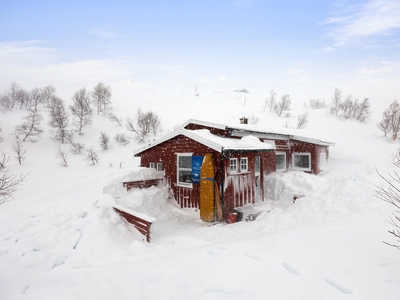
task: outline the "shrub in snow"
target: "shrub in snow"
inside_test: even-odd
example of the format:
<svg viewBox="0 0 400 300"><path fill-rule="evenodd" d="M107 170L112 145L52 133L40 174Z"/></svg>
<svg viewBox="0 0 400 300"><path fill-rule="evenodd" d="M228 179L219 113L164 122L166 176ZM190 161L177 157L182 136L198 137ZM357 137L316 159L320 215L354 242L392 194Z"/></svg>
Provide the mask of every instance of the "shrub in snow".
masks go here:
<svg viewBox="0 0 400 300"><path fill-rule="evenodd" d="M309 107L312 109L321 109L326 108L326 102L322 100L316 99L310 99L309 102Z"/></svg>
<svg viewBox="0 0 400 300"><path fill-rule="evenodd" d="M82 154L82 153L85 149L85 145L81 143L73 141L72 136L70 136L66 138L68 142L71 146L70 148L72 153L75 154Z"/></svg>
<svg viewBox="0 0 400 300"><path fill-rule="evenodd" d="M121 133L122 134L117 134L114 138L114 139L119 145L123 145L124 146L130 143L125 134Z"/></svg>
<svg viewBox="0 0 400 300"><path fill-rule="evenodd" d="M100 132L100 145L102 150L108 150L109 146L110 139L108 135L104 132Z"/></svg>
<svg viewBox="0 0 400 300"><path fill-rule="evenodd" d="M17 136L14 144L12 144L12 151L15 152L15 157L21 166L23 160L25 160L26 156L25 158L26 151L23 147L21 140L20 140Z"/></svg>
<svg viewBox="0 0 400 300"><path fill-rule="evenodd" d="M365 122L369 118L370 114L370 103L368 98L364 98L360 103L358 99L354 99L351 95L347 96L343 102L342 99L342 93L337 87L334 92L334 95L332 99L332 103L330 109L331 114L335 114L339 118L347 120L355 120L359 122Z"/></svg>
<svg viewBox="0 0 400 300"><path fill-rule="evenodd" d="M59 162L60 165L64 167L68 167L68 153L67 151L62 149L61 147L57 147L57 152L56 157L58 158Z"/></svg>
<svg viewBox="0 0 400 300"><path fill-rule="evenodd" d="M298 116L297 129L300 129L305 127L308 123L309 122L308 117L308 113L306 113L308 112L304 113Z"/></svg>
<svg viewBox="0 0 400 300"><path fill-rule="evenodd" d="M399 138L400 126L400 105L397 101L395 99L383 113L382 119L380 123L376 126L383 131L385 136L387 136L387 134L391 134L391 140L395 141Z"/></svg>
<svg viewBox="0 0 400 300"><path fill-rule="evenodd" d="M99 157L97 153L94 148L94 147L91 146L86 150L85 159L88 162L93 165L97 164L99 161Z"/></svg>

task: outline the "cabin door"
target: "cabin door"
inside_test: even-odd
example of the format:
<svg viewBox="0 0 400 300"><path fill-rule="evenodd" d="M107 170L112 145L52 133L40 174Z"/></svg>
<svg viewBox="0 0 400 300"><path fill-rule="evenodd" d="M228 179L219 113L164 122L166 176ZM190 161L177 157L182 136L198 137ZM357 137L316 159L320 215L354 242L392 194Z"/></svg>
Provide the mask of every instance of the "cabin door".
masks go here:
<svg viewBox="0 0 400 300"><path fill-rule="evenodd" d="M255 172L255 200L258 201L262 201L262 189L263 185L261 181L261 160L260 156L255 156L255 164L254 168Z"/></svg>

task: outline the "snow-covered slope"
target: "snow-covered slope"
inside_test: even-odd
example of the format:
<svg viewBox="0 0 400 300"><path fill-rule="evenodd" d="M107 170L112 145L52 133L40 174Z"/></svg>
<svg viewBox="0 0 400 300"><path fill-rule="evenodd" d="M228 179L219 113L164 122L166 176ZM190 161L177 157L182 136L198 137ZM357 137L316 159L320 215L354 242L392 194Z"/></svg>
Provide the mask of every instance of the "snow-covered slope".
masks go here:
<svg viewBox="0 0 400 300"><path fill-rule="evenodd" d="M375 167L383 174L393 171L392 157L396 152L399 145L385 140L375 125L380 118L381 108L372 104L373 115L367 124L339 121L324 110L309 111L309 123L306 130L337 142L330 150L329 168L318 176L296 172L278 173L268 178L276 187L268 193L270 199L251 208L262 212L255 221L230 224L208 224L199 220L198 211L178 208L170 199L167 188L153 188L125 193L116 185L125 177L140 174L139 161L131 156L134 149L140 146L133 141L127 146L113 145L108 151L100 151L100 164L91 167L79 156L70 154L69 168L60 167L55 156L57 143L52 142L48 131L36 142L24 142L27 158L20 167L14 159L9 164L14 173L29 172L28 179L12 200L0 206L0 299L268 299L398 299L400 284L398 274L400 267L399 252L381 241L395 242L387 232L392 227L385 221L393 208L374 197L375 185L383 184L376 172ZM161 99L150 97L142 109L156 111L163 121L164 133L190 118L231 124L244 115L259 117L259 125L281 127L286 124L295 128L297 110L292 110L292 118L278 118L271 114L260 112L262 100L249 97L245 103L234 94L215 93L198 97L183 95ZM114 202L157 218L153 228L152 243L143 242L143 237L111 209ZM95 116L94 123L80 140L84 143L98 147L99 131L105 131L112 137L127 130L100 116ZM21 122L23 112L0 113L3 141L0 148L10 153L12 128ZM124 118L135 113L139 102L121 103L114 99L115 113ZM292 204L292 193L300 193L306 195Z"/></svg>

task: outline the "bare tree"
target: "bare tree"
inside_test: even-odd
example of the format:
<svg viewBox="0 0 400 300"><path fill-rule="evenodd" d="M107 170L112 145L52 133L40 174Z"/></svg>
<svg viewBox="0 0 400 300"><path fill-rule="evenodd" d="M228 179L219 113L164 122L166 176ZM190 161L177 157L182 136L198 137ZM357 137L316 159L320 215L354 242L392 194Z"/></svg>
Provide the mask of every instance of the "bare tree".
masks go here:
<svg viewBox="0 0 400 300"><path fill-rule="evenodd" d="M104 132L100 132L100 145L102 150L108 150L109 146L110 139L108 135Z"/></svg>
<svg viewBox="0 0 400 300"><path fill-rule="evenodd" d="M0 170L6 168L6 166L10 159L10 156L6 153L2 151L0 155Z"/></svg>
<svg viewBox="0 0 400 300"><path fill-rule="evenodd" d="M394 211L390 217L389 215L389 223L394 226L394 229L387 231L397 239L397 244L394 244L386 242L385 243L398 249L400 249L400 175L396 172L393 174L389 174L389 178L387 178L382 175L377 171L378 175L387 183L387 187L377 186L376 194L375 196L380 199L394 206Z"/></svg>
<svg viewBox="0 0 400 300"><path fill-rule="evenodd" d="M351 95L350 95L346 97L344 101L340 104L339 111L342 111L342 115L345 120L352 118L354 112L354 108L355 104ZM338 113L336 113L336 115L337 117Z"/></svg>
<svg viewBox="0 0 400 300"><path fill-rule="evenodd" d="M68 113L64 101L57 97L53 97L48 105L50 109L50 118L49 125L54 129L53 136L53 140L59 141L63 144L65 143L66 139L70 134L67 128L69 122L69 118Z"/></svg>
<svg viewBox="0 0 400 300"><path fill-rule="evenodd" d="M277 94L274 90L273 88L270 92L270 96L264 101L266 101L265 106L269 108L269 111L270 113L273 112L276 102L276 98Z"/></svg>
<svg viewBox="0 0 400 300"><path fill-rule="evenodd" d="M308 117L308 113L306 112L298 116L297 125L297 129L301 129L306 127L305 126L308 124L309 120Z"/></svg>
<svg viewBox="0 0 400 300"><path fill-rule="evenodd" d="M152 132L155 136L161 129L161 123L160 119L158 115L151 111L147 112L146 113L142 112L140 108L138 108L136 118L134 122L131 118L127 118L126 127L129 131L136 132L138 141L144 141L148 136Z"/></svg>
<svg viewBox="0 0 400 300"><path fill-rule="evenodd" d="M50 85L43 88L42 89L42 101L44 106L48 108L51 105L52 101L53 98L57 96L55 96L56 91L55 87L51 85Z"/></svg>
<svg viewBox="0 0 400 300"><path fill-rule="evenodd" d="M115 114L111 113L108 114L108 119L112 122L114 122L118 124L120 126L122 126L122 119L118 118Z"/></svg>
<svg viewBox="0 0 400 300"><path fill-rule="evenodd" d="M135 121L132 119L131 118L127 117L126 122L126 128L127 130L135 133L139 136L139 132L136 129Z"/></svg>
<svg viewBox="0 0 400 300"><path fill-rule="evenodd" d="M92 113L90 105L90 98L89 94L84 87L74 94L73 99L73 104L70 108L72 113L73 119L73 124L76 128L79 135L82 135L83 128L92 124Z"/></svg>
<svg viewBox="0 0 400 300"><path fill-rule="evenodd" d="M281 100L277 103L275 105L275 111L279 118L283 113L285 111L286 111L290 110L291 100L289 95L287 94L281 96Z"/></svg>
<svg viewBox="0 0 400 300"><path fill-rule="evenodd" d="M370 110L370 106L369 99L367 98L363 98L365 99L361 102L360 103L356 103L355 107L355 111L354 116L355 120L359 121L360 122L365 122L370 116L371 115Z"/></svg>
<svg viewBox="0 0 400 300"><path fill-rule="evenodd" d="M1 110L5 112L5 111L12 110L11 107L11 101L9 95L5 93L4 93L0 95L0 106Z"/></svg>
<svg viewBox="0 0 400 300"><path fill-rule="evenodd" d="M57 148L56 158L58 158L59 162L60 165L64 167L68 167L68 153L65 149L64 151L59 145Z"/></svg>
<svg viewBox="0 0 400 300"><path fill-rule="evenodd" d="M384 131L385 135L390 132L392 141L396 141L399 137L400 127L400 104L395 99L383 113L382 121L378 124L379 128Z"/></svg>
<svg viewBox="0 0 400 300"><path fill-rule="evenodd" d="M87 149L86 148L84 144L77 142L74 141L72 135L68 135L66 139L69 144L70 144L71 148L71 152L74 154L82 154L83 151Z"/></svg>
<svg viewBox="0 0 400 300"><path fill-rule="evenodd" d="M97 108L97 113L100 114L100 112L106 112L109 108L111 104L111 97L112 95L110 86L106 86L105 84L100 82L94 88L92 95L93 102L94 102Z"/></svg>
<svg viewBox="0 0 400 300"><path fill-rule="evenodd" d="M92 164L93 165L97 164L99 162L99 158L97 153L94 147L90 146L86 151L85 160Z"/></svg>
<svg viewBox="0 0 400 300"><path fill-rule="evenodd" d="M36 87L37 88L32 89L29 94L29 100L27 104L27 109L30 111L37 111L38 107L39 104L43 102L43 94L42 90Z"/></svg>
<svg viewBox="0 0 400 300"><path fill-rule="evenodd" d="M10 108L11 110L14 109L15 105L17 101L17 96L18 92L20 89L19 85L15 82L11 82L9 90L7 94L8 94L10 101Z"/></svg>
<svg viewBox="0 0 400 300"><path fill-rule="evenodd" d="M16 126L14 132L15 136L21 137L23 142L25 142L28 137L36 136L40 137L40 135L44 132L40 124L43 119L43 118L39 113L37 110L31 110L25 118L24 116L24 122L20 125Z"/></svg>
<svg viewBox="0 0 400 300"><path fill-rule="evenodd" d="M26 151L23 147L21 140L17 137L14 144L12 144L12 151L15 152L15 157L21 166L23 160L25 160L26 156L25 158Z"/></svg>
<svg viewBox="0 0 400 300"><path fill-rule="evenodd" d="M331 114L335 114L337 117L342 103L341 101L342 95L342 91L337 88L335 88L334 93L334 95L332 99L332 102L330 110Z"/></svg>
<svg viewBox="0 0 400 300"><path fill-rule="evenodd" d="M2 204L6 201L11 198L13 194L17 191L18 187L25 181L28 174L22 174L18 175L12 174L8 168L1 168L0 171L0 204Z"/></svg>
<svg viewBox="0 0 400 300"><path fill-rule="evenodd" d="M20 88L17 93L17 96L16 103L20 104L19 105L20 110L29 103L30 96L29 92L24 89Z"/></svg>
<svg viewBox="0 0 400 300"><path fill-rule="evenodd" d="M384 132L384 136L387 137L387 134L390 132L391 126L390 120L387 117L386 119L384 114L384 118L381 121L381 122L377 124L378 128Z"/></svg>

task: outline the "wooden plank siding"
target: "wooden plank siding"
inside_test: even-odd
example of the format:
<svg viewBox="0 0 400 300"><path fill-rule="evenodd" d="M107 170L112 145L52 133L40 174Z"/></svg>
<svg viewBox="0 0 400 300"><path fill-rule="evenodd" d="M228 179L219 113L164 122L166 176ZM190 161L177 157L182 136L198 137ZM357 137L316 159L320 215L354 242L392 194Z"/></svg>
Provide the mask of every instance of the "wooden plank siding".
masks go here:
<svg viewBox="0 0 400 300"><path fill-rule="evenodd" d="M133 224L136 229L144 235L146 236L146 241L149 242L151 241L151 228L152 222L150 222L146 220L129 213L125 210L114 207L113 206L114 211L115 211L123 217L130 223Z"/></svg>
<svg viewBox="0 0 400 300"><path fill-rule="evenodd" d="M310 153L311 157L311 171L307 171L305 172L313 174L317 174L321 171L319 161L321 152L322 153L326 153L327 158L328 160L329 152L329 147L327 146L318 145L304 142L300 141L292 141L291 146L291 153ZM290 163L291 161L291 154L290 156Z"/></svg>
<svg viewBox="0 0 400 300"><path fill-rule="evenodd" d="M217 178L220 178L220 168L218 165L220 158L220 153L200 143L181 135L179 135L158 145L156 147L152 148L141 154L141 166L148 167L150 162L159 162L163 163L163 167L167 184L172 190L176 200L181 208L200 208L199 203L200 187L198 184L194 184L190 187L186 186L179 186L177 183L177 154L190 153L194 156L203 156L207 153L213 153L215 161L217 165Z"/></svg>

